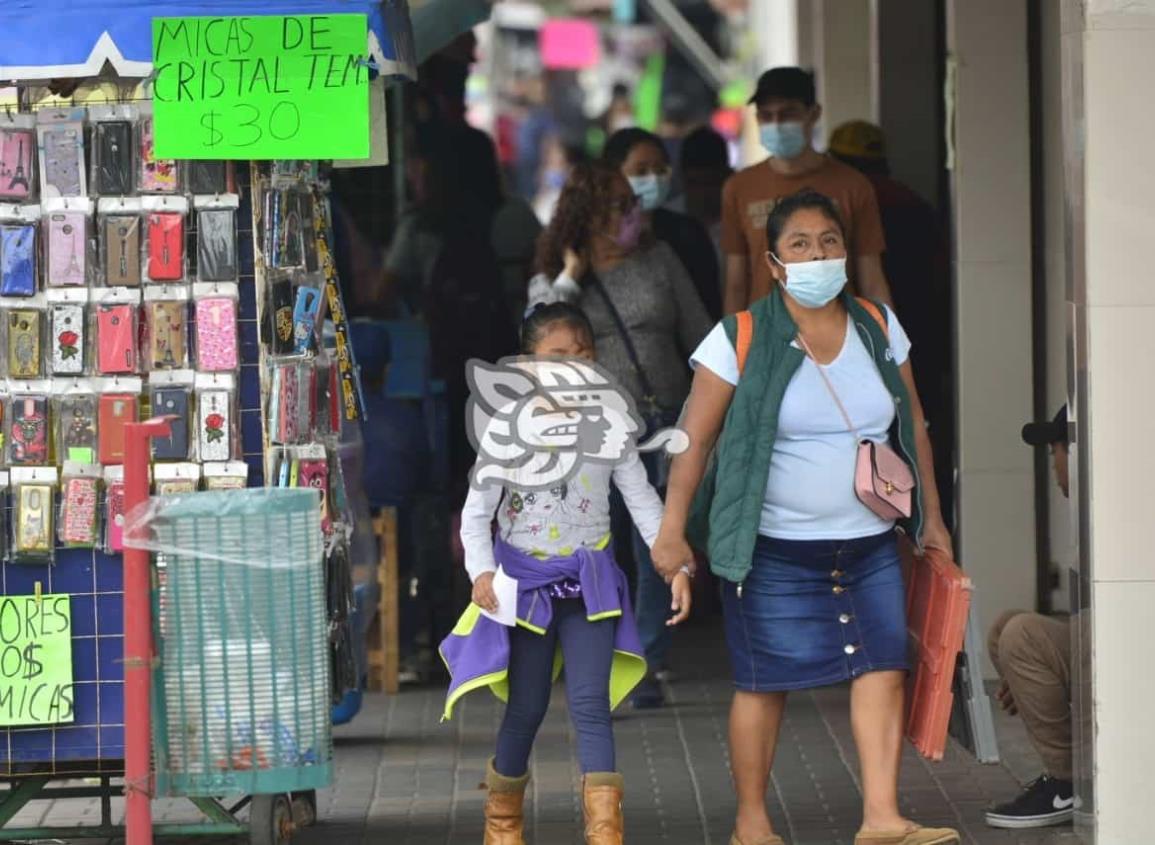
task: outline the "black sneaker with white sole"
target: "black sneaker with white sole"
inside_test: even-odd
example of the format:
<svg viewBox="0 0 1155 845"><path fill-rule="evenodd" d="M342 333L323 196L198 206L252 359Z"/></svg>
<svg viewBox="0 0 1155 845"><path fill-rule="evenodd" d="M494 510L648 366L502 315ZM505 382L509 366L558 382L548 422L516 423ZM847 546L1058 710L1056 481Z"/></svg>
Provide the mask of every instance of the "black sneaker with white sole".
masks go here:
<svg viewBox="0 0 1155 845"><path fill-rule="evenodd" d="M986 812L985 818L987 825L997 828L1010 829L1020 829L1044 827L1072 822L1076 802L1072 782L1058 779L1043 775L1027 786L1021 794L1013 800L993 807Z"/></svg>

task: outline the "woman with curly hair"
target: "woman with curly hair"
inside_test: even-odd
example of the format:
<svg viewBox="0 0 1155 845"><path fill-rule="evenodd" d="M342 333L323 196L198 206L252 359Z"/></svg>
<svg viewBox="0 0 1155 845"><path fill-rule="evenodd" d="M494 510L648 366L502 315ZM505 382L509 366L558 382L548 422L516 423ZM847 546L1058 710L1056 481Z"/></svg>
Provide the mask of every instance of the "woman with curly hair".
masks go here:
<svg viewBox="0 0 1155 845"><path fill-rule="evenodd" d="M538 243L538 273L529 284L529 303L563 301L579 304L591 321L599 362L630 392L650 434L675 423L690 386L688 355L711 329L711 321L682 263L666 243L656 240L643 224L643 209L621 170L601 161L576 166L562 191L553 219ZM651 676L637 688L633 698L634 707L660 707L663 702L661 688L652 675L663 666L671 635L666 623L671 603L669 588L653 569L648 548L636 530L630 531L633 556L637 571L637 621ZM660 491L664 490L665 460L650 452L645 459L651 483Z"/></svg>

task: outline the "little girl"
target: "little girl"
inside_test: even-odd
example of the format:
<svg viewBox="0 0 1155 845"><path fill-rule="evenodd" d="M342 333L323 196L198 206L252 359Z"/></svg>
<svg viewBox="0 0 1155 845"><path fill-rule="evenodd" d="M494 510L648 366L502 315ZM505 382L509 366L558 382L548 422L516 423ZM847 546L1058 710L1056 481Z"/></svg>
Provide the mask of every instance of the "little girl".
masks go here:
<svg viewBox="0 0 1155 845"><path fill-rule="evenodd" d="M522 806L532 745L548 707L558 651L564 664L566 689L582 769L586 843L622 845L622 776L617 772L610 712L645 675L645 664L630 604L626 577L614 562L611 550L609 492L611 479L619 489L644 540L652 545L660 526L662 505L632 444L616 464L587 461L571 479L547 489L524 490L510 484L471 488L463 509L461 534L466 567L473 582L472 603L440 650L452 676L445 714L448 719L459 697L485 686L507 702L494 756L487 766L484 845L523 845ZM529 355L594 360L593 331L583 312L566 302L535 306L522 326L522 353ZM493 585L498 563L505 574L517 580L517 625L508 628L480 614L499 611ZM672 581L674 615L667 624L677 624L688 616L691 604L690 569L685 567ZM496 512L497 535L490 529Z"/></svg>

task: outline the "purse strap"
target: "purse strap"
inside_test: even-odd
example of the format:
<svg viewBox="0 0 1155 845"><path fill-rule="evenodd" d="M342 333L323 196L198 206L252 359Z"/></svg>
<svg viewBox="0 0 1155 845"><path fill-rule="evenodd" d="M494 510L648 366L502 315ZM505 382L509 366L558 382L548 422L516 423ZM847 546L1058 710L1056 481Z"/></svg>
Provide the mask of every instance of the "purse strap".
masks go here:
<svg viewBox="0 0 1155 845"><path fill-rule="evenodd" d="M803 336L800 332L797 337L805 352L815 365L828 391L837 405L841 414L849 429L855 436L856 440L860 440L861 438L846 409L835 389L823 365L819 363Z"/></svg>
<svg viewBox="0 0 1155 845"><path fill-rule="evenodd" d="M591 271L586 277L592 289L598 293L606 306L625 345L628 355L647 399L656 405L656 395L648 378L642 368L638 354L619 311L614 305L597 274Z"/></svg>

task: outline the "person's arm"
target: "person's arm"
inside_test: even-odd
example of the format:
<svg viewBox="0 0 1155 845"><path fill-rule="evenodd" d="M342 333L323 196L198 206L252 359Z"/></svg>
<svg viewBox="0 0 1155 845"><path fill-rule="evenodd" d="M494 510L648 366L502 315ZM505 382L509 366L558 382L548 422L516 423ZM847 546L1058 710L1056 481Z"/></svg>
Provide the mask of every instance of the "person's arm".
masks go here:
<svg viewBox="0 0 1155 845"><path fill-rule="evenodd" d="M726 262L725 273L725 284L723 294L723 315L730 315L746 309L749 305L750 289L750 282L749 261L747 256L729 254L724 257Z"/></svg>
<svg viewBox="0 0 1155 845"><path fill-rule="evenodd" d="M540 302L545 303L563 302L578 303L581 297L582 289L579 281L585 272L586 264L573 250L566 250L564 269L552 280L542 272L531 278L528 289L527 304L531 306Z"/></svg>
<svg viewBox="0 0 1155 845"><path fill-rule="evenodd" d="M663 504L658 494L648 480L645 468L637 451L632 449L613 469L613 482L621 494L633 522L648 547L652 547L662 522Z"/></svg>
<svg viewBox="0 0 1155 845"><path fill-rule="evenodd" d="M503 490L500 485L491 484L479 489L471 486L462 509L460 535L464 551L464 562L471 581L475 581L483 574L495 572L497 567L494 556L492 526L494 515L501 501Z"/></svg>
<svg viewBox="0 0 1155 845"><path fill-rule="evenodd" d="M920 541L923 546L938 549L953 557L952 539L943 519L936 481L932 447L921 403L915 385L912 367L909 360L900 366L901 376L910 398L915 429L916 449L919 465L920 483L924 517L923 531Z"/></svg>
<svg viewBox="0 0 1155 845"><path fill-rule="evenodd" d="M855 278L859 295L885 304L893 309L893 300L888 282L884 271L880 254L856 255L855 266L856 273Z"/></svg>
<svg viewBox="0 0 1155 845"><path fill-rule="evenodd" d="M674 457L671 466L661 527L652 549L652 557L656 569L666 578L672 577L683 565L693 565L693 553L685 538L686 524L693 498L704 476L708 462L736 388L704 366L697 366L680 427L689 437L689 449Z"/></svg>

